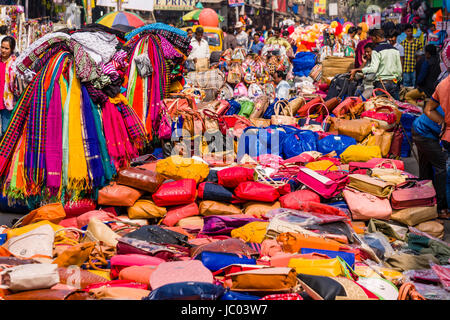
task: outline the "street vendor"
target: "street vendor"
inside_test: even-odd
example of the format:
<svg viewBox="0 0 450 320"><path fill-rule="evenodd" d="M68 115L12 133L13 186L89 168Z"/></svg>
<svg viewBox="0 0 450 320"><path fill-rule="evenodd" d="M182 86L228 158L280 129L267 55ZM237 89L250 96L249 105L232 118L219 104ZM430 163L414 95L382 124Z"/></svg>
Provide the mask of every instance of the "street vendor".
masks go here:
<svg viewBox="0 0 450 320"><path fill-rule="evenodd" d="M284 99L289 99L290 95L290 90L291 88L289 84L286 80L286 74L284 71L278 70L273 75L273 79L276 86L275 92L276 96L279 100Z"/></svg>
<svg viewBox="0 0 450 320"><path fill-rule="evenodd" d="M195 71L195 65L199 59L210 58L210 51L208 43L203 37L204 31L203 27L198 27L195 31L195 35L192 39L190 45L192 46L192 50L186 62L186 66L189 71Z"/></svg>

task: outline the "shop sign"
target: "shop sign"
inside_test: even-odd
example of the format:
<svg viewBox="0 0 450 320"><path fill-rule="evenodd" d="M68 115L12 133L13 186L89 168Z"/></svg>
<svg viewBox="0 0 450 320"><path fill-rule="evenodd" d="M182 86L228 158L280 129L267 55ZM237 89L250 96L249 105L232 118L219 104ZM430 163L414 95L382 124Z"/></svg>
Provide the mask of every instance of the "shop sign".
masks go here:
<svg viewBox="0 0 450 320"><path fill-rule="evenodd" d="M154 9L157 10L162 10L187 11L195 9L196 0L154 0Z"/></svg>

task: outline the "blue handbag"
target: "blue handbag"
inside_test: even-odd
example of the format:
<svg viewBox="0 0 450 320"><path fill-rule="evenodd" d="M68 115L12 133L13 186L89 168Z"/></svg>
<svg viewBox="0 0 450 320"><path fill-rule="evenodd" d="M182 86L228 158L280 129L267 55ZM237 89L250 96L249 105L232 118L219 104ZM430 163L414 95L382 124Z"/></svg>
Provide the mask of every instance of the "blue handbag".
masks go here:
<svg viewBox="0 0 450 320"><path fill-rule="evenodd" d="M254 296L244 293L242 293L234 291L227 290L221 297L220 300L259 300L262 298L258 296Z"/></svg>
<svg viewBox="0 0 450 320"><path fill-rule="evenodd" d="M146 297L142 298L142 300L217 300L225 293L225 289L221 286L216 285L204 282L199 282L189 281L187 282L183 282L173 283L161 286L154 290Z"/></svg>
<svg viewBox="0 0 450 320"><path fill-rule="evenodd" d="M329 135L319 140L317 145L318 147L318 151L323 154L327 154L335 150L338 156L343 152L351 145L356 145L357 141L352 137L344 135Z"/></svg>
<svg viewBox="0 0 450 320"><path fill-rule="evenodd" d="M304 152L309 151L317 151L318 133L308 130L297 130L296 132L288 133L282 141L282 145L281 147L283 151L284 159L288 159L295 156L299 155Z"/></svg>
<svg viewBox="0 0 450 320"><path fill-rule="evenodd" d="M267 119L271 119L272 116L275 115L275 107L276 103L280 100L277 98L275 98L272 104L270 104L264 113L262 117L262 118Z"/></svg>
<svg viewBox="0 0 450 320"><path fill-rule="evenodd" d="M284 130L279 130L279 128L270 126L266 128L248 127L245 129L238 142L237 159L239 160L246 154L252 157L257 157L264 154L272 154L276 155L281 156L282 152L280 148L281 146L280 140L281 142L285 135Z"/></svg>
<svg viewBox="0 0 450 320"><path fill-rule="evenodd" d="M329 250L318 249L308 248L301 248L301 254L317 253L324 254L330 257L331 258L341 257L347 264L353 268L355 261L355 254L350 252L337 251Z"/></svg>
<svg viewBox="0 0 450 320"><path fill-rule="evenodd" d="M217 271L227 266L234 264L247 264L256 265L256 259L245 257L240 257L239 255L230 253L222 253L216 252L204 251L194 259L200 260L206 268L213 272Z"/></svg>
<svg viewBox="0 0 450 320"><path fill-rule="evenodd" d="M199 184L198 189L198 198L204 200L209 200L225 202L229 202L233 200L233 194L232 192L221 185L215 183L209 182L203 182Z"/></svg>
<svg viewBox="0 0 450 320"><path fill-rule="evenodd" d="M229 104L230 106L225 114L226 115L234 115L239 113L241 109L241 105L236 101L232 99L230 100L226 100Z"/></svg>

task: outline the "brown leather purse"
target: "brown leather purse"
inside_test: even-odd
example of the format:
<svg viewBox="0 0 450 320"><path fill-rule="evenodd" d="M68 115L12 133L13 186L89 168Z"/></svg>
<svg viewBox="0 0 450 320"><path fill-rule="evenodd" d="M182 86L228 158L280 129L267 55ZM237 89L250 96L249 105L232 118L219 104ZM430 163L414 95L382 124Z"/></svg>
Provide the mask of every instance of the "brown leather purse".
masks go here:
<svg viewBox="0 0 450 320"><path fill-rule="evenodd" d="M356 119L350 120L331 117L332 126L339 135L346 135L354 138L358 142L363 141L372 131L372 127L378 127L378 123L365 119ZM332 130L330 127L330 133Z"/></svg>
<svg viewBox="0 0 450 320"><path fill-rule="evenodd" d="M128 207L133 206L138 199L144 194L144 192L124 185L119 185L114 182L109 185L99 190L98 195L98 204L108 206L123 206Z"/></svg>
<svg viewBox="0 0 450 320"><path fill-rule="evenodd" d="M65 210L61 203L51 203L53 204L48 204L41 207L32 211L23 217L16 225L19 227L45 220L47 220L55 224L59 224L66 216Z"/></svg>
<svg viewBox="0 0 450 320"><path fill-rule="evenodd" d="M40 289L38 290L32 290L11 294L4 297L5 300L95 300L93 293L86 292L82 290L76 290L54 289Z"/></svg>
<svg viewBox="0 0 450 320"><path fill-rule="evenodd" d="M81 243L68 248L60 255L55 259L54 259L53 263L58 265L58 267L67 267L71 265L75 265L80 266L90 259L89 257L93 251L96 245L96 242L84 242L86 243Z"/></svg>
<svg viewBox="0 0 450 320"><path fill-rule="evenodd" d="M152 193L156 192L156 191L165 180L165 177L158 173L153 171L148 170L141 168L131 167L126 169L119 171L117 179L117 183L123 185L142 190Z"/></svg>

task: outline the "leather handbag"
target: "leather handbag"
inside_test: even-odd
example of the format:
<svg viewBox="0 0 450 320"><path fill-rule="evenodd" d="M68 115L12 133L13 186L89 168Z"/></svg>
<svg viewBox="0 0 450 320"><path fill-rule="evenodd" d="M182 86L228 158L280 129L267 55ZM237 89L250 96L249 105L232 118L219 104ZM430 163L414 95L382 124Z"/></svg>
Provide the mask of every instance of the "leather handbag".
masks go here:
<svg viewBox="0 0 450 320"><path fill-rule="evenodd" d="M226 133L228 128L226 123L220 115L208 109L202 110L205 117L205 126L207 131L214 131L212 132L219 130L224 136Z"/></svg>
<svg viewBox="0 0 450 320"><path fill-rule="evenodd" d="M300 119L299 123L301 130L321 131L323 132L328 131L329 127L329 112L325 104L321 103L320 103L313 105L308 109L306 118L304 119ZM312 108L316 108L314 107L319 106L319 113L321 110L325 110L326 114L324 118L319 121L318 119L323 117L320 115L315 119L317 120L312 120L312 118L310 114Z"/></svg>
<svg viewBox="0 0 450 320"><path fill-rule="evenodd" d="M96 242L84 242L86 243L81 243L68 248L60 255L55 259L53 261L54 264L58 265L58 267L68 267L72 265L80 266L84 264L89 258L96 245Z"/></svg>
<svg viewBox="0 0 450 320"><path fill-rule="evenodd" d="M381 155L383 157L388 157L391 146L394 133L392 132L387 132L381 129L373 129L371 134L363 141L360 143L363 145L371 146L375 146L375 145L380 147Z"/></svg>
<svg viewBox="0 0 450 320"><path fill-rule="evenodd" d="M297 116L302 117L306 117L309 109L310 109L310 107L319 103L323 103L323 99L319 96L312 99L300 107L297 112Z"/></svg>
<svg viewBox="0 0 450 320"><path fill-rule="evenodd" d="M222 286L209 283L189 281L173 283L171 283L160 287L154 290L152 290L148 297L143 298L142 300L217 300L224 295L226 289Z"/></svg>
<svg viewBox="0 0 450 320"><path fill-rule="evenodd" d="M79 216L85 213L96 209L97 205L98 204L94 201L95 200L83 198L85 199L80 199L76 201L69 201L64 205L64 209L66 217L66 218L70 218Z"/></svg>
<svg viewBox="0 0 450 320"><path fill-rule="evenodd" d="M349 136L353 138L358 142L363 141L372 131L372 126L377 126L378 124L371 121L367 119L354 119L350 120L331 117L330 119L332 125L329 130L330 132L335 131L340 135L345 135Z"/></svg>
<svg viewBox="0 0 450 320"><path fill-rule="evenodd" d="M122 206L129 207L133 206L138 199L144 194L144 192L124 185L120 185L114 182L107 186L106 186L99 190L98 195L98 204L106 206Z"/></svg>
<svg viewBox="0 0 450 320"><path fill-rule="evenodd" d="M238 215L242 214L242 212L240 208L232 204L227 203L223 203L215 201L205 200L206 201L201 201L199 205L199 211L200 215L204 216L215 215Z"/></svg>
<svg viewBox="0 0 450 320"><path fill-rule="evenodd" d="M95 300L93 294L82 290L78 290L74 289L73 290L65 289L42 289L38 290L33 290L16 293L4 296L4 300Z"/></svg>
<svg viewBox="0 0 450 320"><path fill-rule="evenodd" d="M343 192L344 198L347 203L352 214L352 220L369 220L373 218L383 220L389 220L392 212L392 209L389 200L385 198L380 198L368 193L355 190L351 188L346 188Z"/></svg>
<svg viewBox="0 0 450 320"><path fill-rule="evenodd" d="M444 225L438 222L434 221L425 221L415 226L415 228L432 236L439 239L443 239L445 231Z"/></svg>
<svg viewBox="0 0 450 320"><path fill-rule="evenodd" d="M136 266L140 266L147 265L156 266L166 261L162 259L157 257L138 254L124 254L122 255L115 255L111 258L110 263L110 273L111 279L118 279L119 274L121 270L127 267L135 265Z"/></svg>
<svg viewBox="0 0 450 320"><path fill-rule="evenodd" d="M389 155L396 158L397 159L401 156L401 152L404 135L401 128L398 127L394 129L392 139L391 146L389 151Z"/></svg>
<svg viewBox="0 0 450 320"><path fill-rule="evenodd" d="M158 137L161 139L170 139L172 135L172 121L169 114L166 106L164 100L161 104L160 111L160 117L161 117L159 126L158 131Z"/></svg>
<svg viewBox="0 0 450 320"><path fill-rule="evenodd" d="M149 295L151 291L144 289L139 288L117 287L111 287L103 286L98 288L92 289L89 292L93 294L97 300L141 300Z"/></svg>
<svg viewBox="0 0 450 320"><path fill-rule="evenodd" d="M373 158L381 158L381 148L377 145L371 146L355 145L351 145L340 155L341 161L344 164L351 162L364 162L369 160Z"/></svg>
<svg viewBox="0 0 450 320"><path fill-rule="evenodd" d="M11 291L24 291L42 289L46 289L51 287L60 282L59 273L55 264L40 263L38 264L30 264L14 266L3 270L0 272L1 282L0 289L7 289Z"/></svg>
<svg viewBox="0 0 450 320"><path fill-rule="evenodd" d="M251 201L243 204L243 213L246 215L252 216L256 218L260 218L266 214L268 212L272 210L280 208L281 206L279 201L277 201L272 204L264 202L255 202Z"/></svg>
<svg viewBox="0 0 450 320"><path fill-rule="evenodd" d="M156 192L152 196L153 200L155 204L161 207L170 206L189 204L195 201L197 194L196 185L196 181L193 179L183 179L177 181L169 182L162 184Z"/></svg>
<svg viewBox="0 0 450 320"><path fill-rule="evenodd" d="M194 202L193 203L185 205L178 206L171 208L167 211L167 213L161 223L168 226L175 226L178 221L184 218L199 215L199 209L198 205Z"/></svg>
<svg viewBox="0 0 450 320"><path fill-rule="evenodd" d="M219 184L227 188L236 188L241 182L250 181L254 181L255 169L237 166L233 167L227 168L217 171L218 184Z"/></svg>
<svg viewBox="0 0 450 320"><path fill-rule="evenodd" d="M15 225L20 227L37 222L45 220L49 221L55 224L59 224L66 216L65 210L61 203L51 203L53 204L48 204L41 207L32 211L19 220Z"/></svg>
<svg viewBox="0 0 450 320"><path fill-rule="evenodd" d="M184 261L176 261L164 262L158 265L150 277L150 286L152 290L154 290L165 285L180 282L192 281L195 282L213 283L213 276L210 270L199 260L188 260Z"/></svg>
<svg viewBox="0 0 450 320"><path fill-rule="evenodd" d="M269 100L268 96L264 95L260 95L262 96L257 97L254 102L254 108L252 112L249 117L249 119L253 122L252 120L257 119L261 119L262 116L266 110L269 105Z"/></svg>
<svg viewBox="0 0 450 320"><path fill-rule="evenodd" d="M325 101L324 104L326 107L329 113L332 113L333 111L341 102L342 101L340 97L334 97L330 99Z"/></svg>
<svg viewBox="0 0 450 320"><path fill-rule="evenodd" d="M117 240L120 236L104 223L97 218L93 217L89 222L86 230L86 234L84 238L83 237L83 242L96 241L96 242L100 241L107 245L115 247L117 244Z"/></svg>
<svg viewBox="0 0 450 320"><path fill-rule="evenodd" d="M406 182L401 185L397 185L395 189L392 193L391 199L392 209L401 209L422 206L434 206L436 203L436 192L433 186L428 185L414 181L412 182Z"/></svg>
<svg viewBox="0 0 450 320"><path fill-rule="evenodd" d="M206 179L209 173L209 168L208 164L198 160L190 158L185 158L179 155L175 155L158 161L157 160L156 171L160 174L171 179L177 180L184 179L194 179L198 183L199 183Z"/></svg>
<svg viewBox="0 0 450 320"><path fill-rule="evenodd" d="M124 236L124 237L119 238L116 247L116 252L118 255L129 254L136 254L152 256L160 258L166 261L174 258L174 256L183 256L185 253L179 250L174 246L153 243Z"/></svg>
<svg viewBox="0 0 450 320"><path fill-rule="evenodd" d="M292 192L280 197L279 202L280 200L281 207L299 210L300 208L299 204L306 201L320 202L320 196L316 193L310 190L297 190L299 191Z"/></svg>
<svg viewBox="0 0 450 320"><path fill-rule="evenodd" d="M251 222L241 227L235 229L231 231L231 237L235 238L239 238L248 243L261 243L264 239L266 234L266 230L269 222L263 221L254 221L256 222Z"/></svg>
<svg viewBox="0 0 450 320"><path fill-rule="evenodd" d="M156 191L165 180L165 177L160 174L156 172L135 167L131 167L126 169L120 170L117 177L117 183L152 193Z"/></svg>
<svg viewBox="0 0 450 320"><path fill-rule="evenodd" d="M360 174L349 174L348 176L349 180L348 187L364 192L371 194L377 197L384 198L389 198L392 192L393 192L394 184L386 182L380 179Z"/></svg>
<svg viewBox="0 0 450 320"><path fill-rule="evenodd" d="M274 125L296 125L298 122L298 118L295 118L290 108L288 108L287 102L283 100L279 100L281 101L277 101L274 107L275 114L271 117L271 124ZM281 115L284 113L284 109L287 109L289 113L288 115Z"/></svg>
<svg viewBox="0 0 450 320"><path fill-rule="evenodd" d="M414 226L423 222L438 218L437 206L436 205L432 206L416 206L408 208L397 210L394 209L391 218L393 220L409 226Z"/></svg>
<svg viewBox="0 0 450 320"><path fill-rule="evenodd" d="M266 202L273 202L277 200L280 195L277 189L272 186L263 183L251 181L245 181L247 182L242 182L238 185L234 191L236 196L240 199L245 200L257 201Z"/></svg>
<svg viewBox="0 0 450 320"><path fill-rule="evenodd" d="M336 106L331 112L338 118L350 120L351 119L356 119L359 114L363 111L363 104L360 98L356 97L347 97Z"/></svg>
<svg viewBox="0 0 450 320"><path fill-rule="evenodd" d="M199 184L198 189L198 198L204 200L220 201L225 202L229 202L233 200L233 193L229 190L227 189L223 186L215 183L209 182L203 182Z"/></svg>
<svg viewBox="0 0 450 320"><path fill-rule="evenodd" d="M397 119L397 115L394 112L393 108L389 106L379 106L381 107L377 107L370 110L365 111L361 114L361 118L366 119L377 122L380 128L385 130L389 130L393 128L396 124ZM379 112L382 110L388 110L388 112Z"/></svg>
<svg viewBox="0 0 450 320"><path fill-rule="evenodd" d="M291 268L275 267L270 267L264 268L233 273L228 275L232 282L230 290L234 291L259 292L291 292L297 284L297 279L295 270Z"/></svg>
<svg viewBox="0 0 450 320"><path fill-rule="evenodd" d="M240 255L229 253L221 252L217 252L203 251L201 254L197 255L195 259L200 261L204 266L212 272L215 272L224 268L230 265L238 264L251 265L256 265L256 259L247 257Z"/></svg>
<svg viewBox="0 0 450 320"><path fill-rule="evenodd" d="M295 269L297 273L312 275L336 277L341 276L351 278L345 262L339 257L331 259L316 259L294 258L289 261L288 267Z"/></svg>
<svg viewBox="0 0 450 320"><path fill-rule="evenodd" d="M380 158L373 158L366 162L349 162L349 172L353 173L356 170L364 170L366 174L367 170L365 169L371 169L376 167L381 168L396 168L403 171L404 169L404 162L401 160L388 159Z"/></svg>
<svg viewBox="0 0 450 320"><path fill-rule="evenodd" d="M284 252L293 253L298 253L302 248L321 249L328 250L339 251L342 245L338 242L334 240L328 239L323 238L319 236L312 236L294 232L284 232L277 235L276 239L281 245Z"/></svg>
<svg viewBox="0 0 450 320"><path fill-rule="evenodd" d="M164 216L167 212L167 208L157 206L153 201L146 199L138 199L134 204L134 205L127 208L127 214L130 219L147 219L160 218Z"/></svg>
<svg viewBox="0 0 450 320"><path fill-rule="evenodd" d="M53 248L54 242L55 232L51 226L47 224L45 224L34 229L20 235L9 237L7 241L4 245L11 253L18 257L25 258L31 258L35 256L43 256L47 257L52 258L53 254Z"/></svg>
<svg viewBox="0 0 450 320"><path fill-rule="evenodd" d="M339 194L347 183L348 179L347 174L341 171L315 171L305 167L301 167L298 174L297 179L311 189L323 197L329 199Z"/></svg>
<svg viewBox="0 0 450 320"><path fill-rule="evenodd" d="M258 221L258 219L244 215L214 215L210 216L204 216L204 224L201 232L204 234L213 236L216 235L229 235L233 229L238 228L250 222Z"/></svg>
<svg viewBox="0 0 450 320"><path fill-rule="evenodd" d="M257 251L240 239L230 238L223 240L219 240L209 243L198 245L191 248L191 252L190 254L193 259L203 251L214 252L220 252L231 253L236 254L241 256L252 257L259 255ZM241 223L240 226L245 225Z"/></svg>

